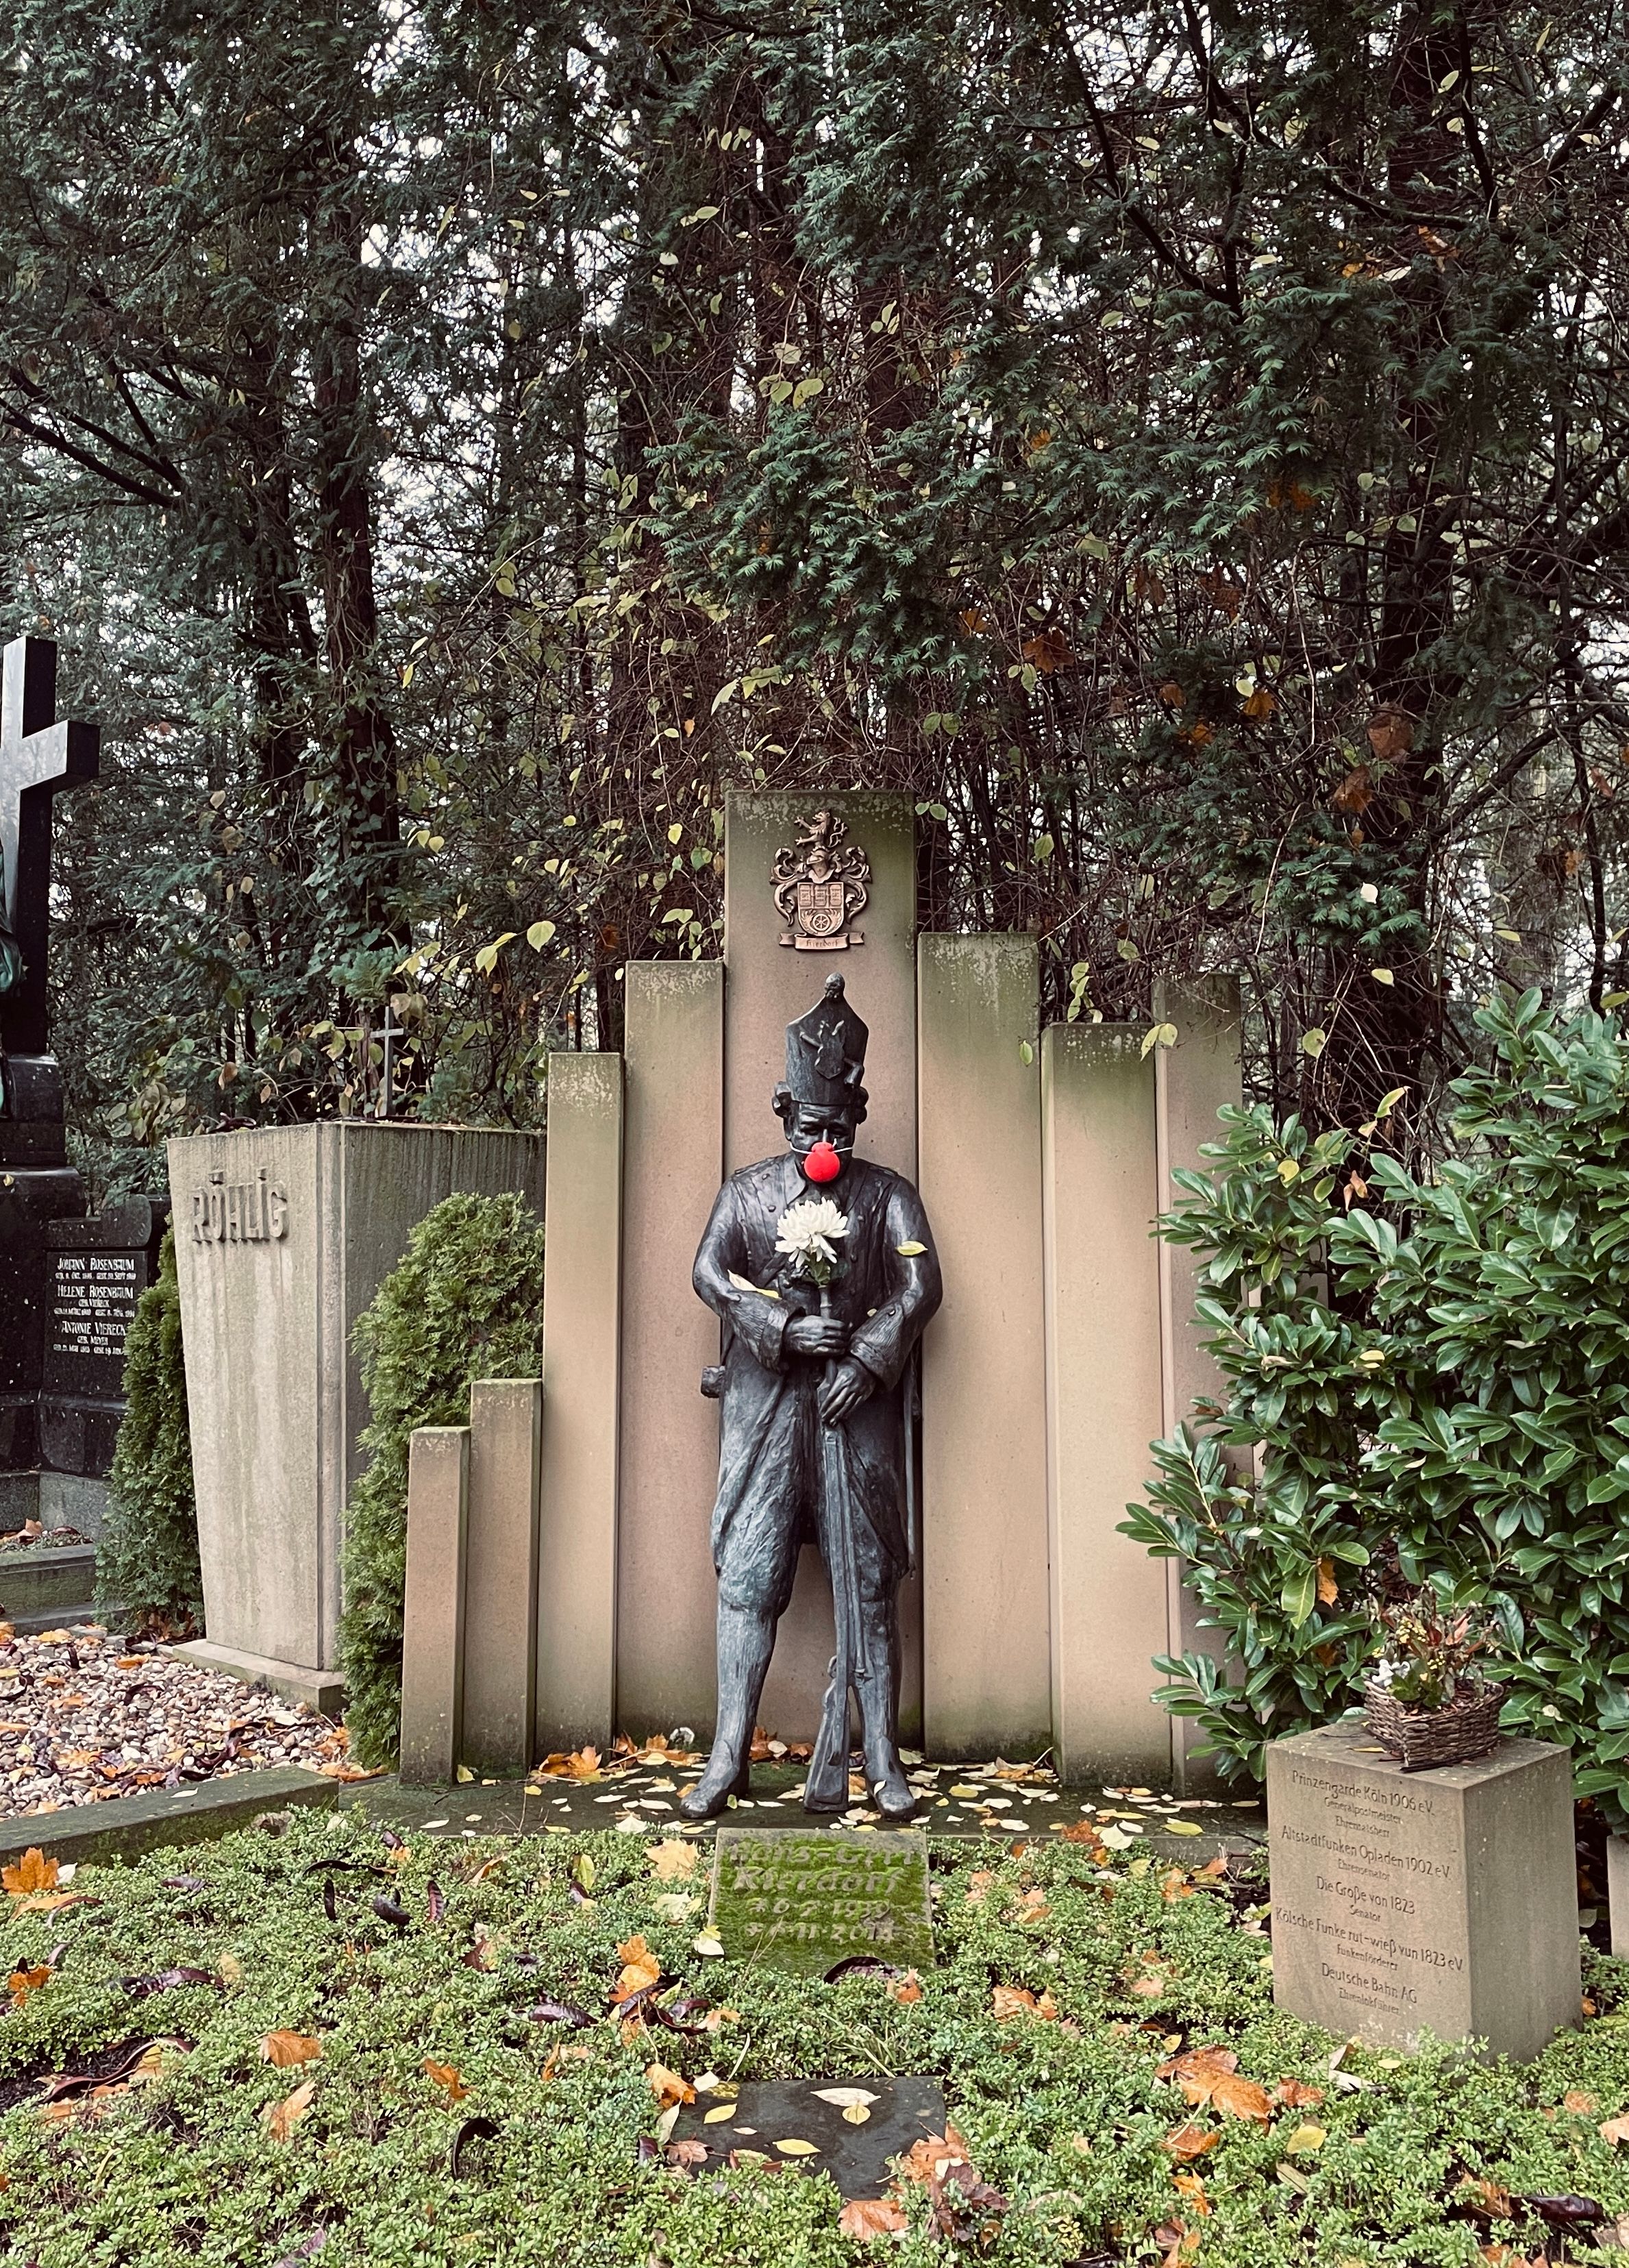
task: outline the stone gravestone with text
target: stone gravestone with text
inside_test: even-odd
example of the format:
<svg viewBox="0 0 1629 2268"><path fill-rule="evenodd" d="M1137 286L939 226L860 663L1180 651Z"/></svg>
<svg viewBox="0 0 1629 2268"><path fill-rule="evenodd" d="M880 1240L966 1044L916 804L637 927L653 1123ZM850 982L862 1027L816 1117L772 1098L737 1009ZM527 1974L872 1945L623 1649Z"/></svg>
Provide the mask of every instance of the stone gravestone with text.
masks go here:
<svg viewBox="0 0 1629 2268"><path fill-rule="evenodd" d="M63 1219L50 1222L46 1233L48 1260L45 1341L40 1403L40 1516L48 1528L65 1524L93 1536L99 1533L106 1501L106 1482L124 1410L123 1377L126 1342L139 1299L156 1278L158 1249L169 1212L168 1201L139 1197L108 1206L92 1219Z"/></svg>
<svg viewBox="0 0 1629 2268"><path fill-rule="evenodd" d="M870 1833L841 1830L755 1830L721 1826L717 1837L708 1926L732 1957L755 1959L797 1975L819 1976L848 1958L873 1956L899 1968L930 1966L934 1955L925 1835L919 1830Z"/></svg>
<svg viewBox="0 0 1629 2268"><path fill-rule="evenodd" d="M1483 2039L1493 2052L1530 2059L1580 2015L1580 1960L1569 1752L1559 1746L1508 1738L1490 1756L1409 1774L1384 1752L1361 1720L1349 1719L1269 1745L1267 1786L1274 2000L1301 2017L1374 2046L1411 2050L1425 2031L1442 2040Z"/></svg>
<svg viewBox="0 0 1629 2268"><path fill-rule="evenodd" d="M345 1509L364 1461L360 1439L369 1415L353 1329L420 1221L452 1191L520 1191L541 1210L544 1146L537 1135L392 1121L351 1119L173 1138L168 1146L207 1636L183 1650L193 1658L327 1710L338 1708L341 1537Z"/></svg>
<svg viewBox="0 0 1629 2268"><path fill-rule="evenodd" d="M48 1047L47 960L52 804L56 794L95 777L99 744L96 726L55 719L55 646L48 640L22 637L6 645L0 676L0 1520L11 1526L33 1516L38 1507L39 1415L48 1292L48 1224L84 1212L84 1184L65 1157L62 1074Z"/></svg>

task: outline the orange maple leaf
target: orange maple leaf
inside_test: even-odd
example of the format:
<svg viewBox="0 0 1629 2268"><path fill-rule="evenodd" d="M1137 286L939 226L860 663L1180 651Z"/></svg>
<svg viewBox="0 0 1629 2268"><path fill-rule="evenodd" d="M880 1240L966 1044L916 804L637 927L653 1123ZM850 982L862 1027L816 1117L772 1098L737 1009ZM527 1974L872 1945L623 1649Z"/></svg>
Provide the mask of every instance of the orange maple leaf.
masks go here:
<svg viewBox="0 0 1629 2268"><path fill-rule="evenodd" d="M55 1972L48 1965L42 1964L31 1967L20 1965L8 1976L7 1984L14 2007L20 2007L31 1992L43 1989Z"/></svg>
<svg viewBox="0 0 1629 2268"><path fill-rule="evenodd" d="M660 2107L665 2109L676 2104L694 2102L696 2091L683 2077L658 2062L654 2062L643 2074Z"/></svg>
<svg viewBox="0 0 1629 2268"><path fill-rule="evenodd" d="M992 2010L997 2022L1011 2021L1027 2016L1045 2021L1056 2021L1058 2011L1050 1992L1038 1995L1024 1988L998 1985L992 1992Z"/></svg>
<svg viewBox="0 0 1629 2268"><path fill-rule="evenodd" d="M286 2143L291 2139L294 2127L310 2109L316 2092L315 2081L308 2080L279 2102L263 2106L260 2114L262 2123L274 2140Z"/></svg>
<svg viewBox="0 0 1629 2268"><path fill-rule="evenodd" d="M1160 2066L1156 2076L1175 2078L1187 2101L1197 2108L1208 2104L1224 2116L1270 2124L1273 2105L1265 2088L1236 2073L1236 2052L1225 2048L1212 2046L1189 2051Z"/></svg>
<svg viewBox="0 0 1629 2268"><path fill-rule="evenodd" d="M54 1859L48 1859L39 1846L30 1846L17 1864L0 1867L0 1883L15 1899L54 1889L58 1879L58 1862Z"/></svg>
<svg viewBox="0 0 1629 2268"><path fill-rule="evenodd" d="M971 2163L965 2143L952 2123L947 2120L944 2135L921 2137L899 2162L902 2177L922 2184L941 2180L952 2166Z"/></svg>
<svg viewBox="0 0 1629 2268"><path fill-rule="evenodd" d="M1204 2129L1190 2120L1173 2129L1163 2138L1162 2147L1171 2155L1185 2161L1198 2158L1217 2146L1222 2138L1218 2131Z"/></svg>
<svg viewBox="0 0 1629 2268"><path fill-rule="evenodd" d="M1174 2185L1193 2210L1201 2217L1208 2217L1212 2210L1202 2176L1195 2174L1178 2173L1173 2176Z"/></svg>
<svg viewBox="0 0 1629 2268"><path fill-rule="evenodd" d="M547 1776L573 1779L580 1783L598 1782L603 1776L600 1769L601 1758L598 1750L591 1745L575 1752L557 1752L550 1755L538 1770Z"/></svg>
<svg viewBox="0 0 1629 2268"><path fill-rule="evenodd" d="M1068 1842L1087 1845L1093 1855L1106 1858L1106 1849L1096 1827L1089 1821L1082 1819L1066 1825L1060 1830L1060 1839Z"/></svg>

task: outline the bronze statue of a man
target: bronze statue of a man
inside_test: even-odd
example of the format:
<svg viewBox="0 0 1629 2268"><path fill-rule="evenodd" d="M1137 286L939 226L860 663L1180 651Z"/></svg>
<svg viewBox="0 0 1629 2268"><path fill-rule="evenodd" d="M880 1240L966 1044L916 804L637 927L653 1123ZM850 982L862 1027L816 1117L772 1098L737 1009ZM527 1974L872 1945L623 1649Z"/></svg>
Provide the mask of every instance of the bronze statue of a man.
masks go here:
<svg viewBox="0 0 1629 2268"><path fill-rule="evenodd" d="M786 1129L789 1151L735 1173L722 1189L696 1256L693 1287L724 1324L720 1474L711 1534L717 1581L717 1728L704 1776L679 1805L690 1818L710 1817L747 1786L749 1749L778 1622L790 1598L800 1544L812 1533L832 1578L838 1649L803 1800L812 1811L848 1808L848 1688L860 1703L866 1783L885 1815L907 1817L915 1808L896 1747L900 1660L896 1594L910 1557L905 1513L909 1441L901 1405L910 1354L943 1295L933 1239L917 1190L900 1174L852 1156L868 1098L862 1084L868 1028L844 999L844 978L830 976L821 1002L787 1028L786 1079L772 1101Z"/></svg>

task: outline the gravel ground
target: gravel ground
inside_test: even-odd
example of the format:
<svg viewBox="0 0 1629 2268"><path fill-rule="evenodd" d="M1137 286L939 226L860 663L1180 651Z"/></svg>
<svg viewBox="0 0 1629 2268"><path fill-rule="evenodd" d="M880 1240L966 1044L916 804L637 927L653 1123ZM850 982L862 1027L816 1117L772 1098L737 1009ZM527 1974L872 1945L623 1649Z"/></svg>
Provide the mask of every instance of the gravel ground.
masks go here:
<svg viewBox="0 0 1629 2268"><path fill-rule="evenodd" d="M175 1656L164 1646L113 1636L97 1625L82 1625L19 1638L0 1623L0 1817L54 1811L158 1787L174 1786L274 1765L307 1764L339 1778L359 1777L347 1761L344 1729L309 1710Z"/></svg>

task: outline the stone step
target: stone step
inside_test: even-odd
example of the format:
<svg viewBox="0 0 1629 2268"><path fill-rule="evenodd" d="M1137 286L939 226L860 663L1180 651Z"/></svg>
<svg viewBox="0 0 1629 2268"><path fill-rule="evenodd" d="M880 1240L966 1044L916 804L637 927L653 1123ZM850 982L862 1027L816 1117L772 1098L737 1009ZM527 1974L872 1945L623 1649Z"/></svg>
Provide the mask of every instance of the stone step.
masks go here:
<svg viewBox="0 0 1629 2268"><path fill-rule="evenodd" d="M95 1580L96 1547L93 1543L53 1546L44 1543L33 1548L0 1551L0 1620L10 1621L19 1632L27 1633L29 1627L49 1628L67 1619L88 1619Z"/></svg>

